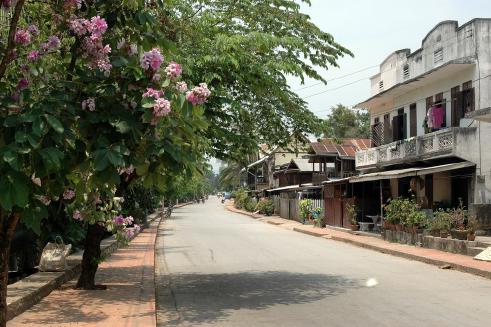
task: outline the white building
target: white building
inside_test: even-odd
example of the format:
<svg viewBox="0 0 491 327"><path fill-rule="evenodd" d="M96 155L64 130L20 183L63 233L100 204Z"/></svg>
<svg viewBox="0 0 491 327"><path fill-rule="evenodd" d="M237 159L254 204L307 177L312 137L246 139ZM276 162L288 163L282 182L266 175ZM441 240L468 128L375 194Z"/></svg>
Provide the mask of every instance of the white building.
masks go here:
<svg viewBox="0 0 491 327"><path fill-rule="evenodd" d="M433 209L444 203L455 205L459 198L482 216L490 212L491 195L491 19L476 18L459 27L457 21L444 21L438 24L423 38L421 48L412 52L408 49L398 50L388 56L380 65L380 72L371 78L371 97L356 107L370 109L373 148L358 152L356 156L356 168L364 174L353 182L383 180L392 197L404 194L409 187L413 190L423 205Z"/></svg>

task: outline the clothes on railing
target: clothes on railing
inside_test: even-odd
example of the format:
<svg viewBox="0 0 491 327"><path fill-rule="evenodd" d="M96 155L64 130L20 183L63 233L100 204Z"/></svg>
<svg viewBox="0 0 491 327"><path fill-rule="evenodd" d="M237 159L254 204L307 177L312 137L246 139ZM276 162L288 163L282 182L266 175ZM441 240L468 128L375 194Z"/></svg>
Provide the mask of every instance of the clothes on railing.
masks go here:
<svg viewBox="0 0 491 327"><path fill-rule="evenodd" d="M432 131L441 129L444 122L444 118L445 112L444 108L440 105L436 105L428 109L426 119L427 127L432 130Z"/></svg>

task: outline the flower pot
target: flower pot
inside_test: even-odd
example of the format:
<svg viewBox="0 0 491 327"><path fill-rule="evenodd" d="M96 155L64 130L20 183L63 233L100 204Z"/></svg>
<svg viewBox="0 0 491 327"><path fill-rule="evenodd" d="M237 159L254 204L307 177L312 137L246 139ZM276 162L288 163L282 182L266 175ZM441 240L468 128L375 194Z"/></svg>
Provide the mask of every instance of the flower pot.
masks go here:
<svg viewBox="0 0 491 327"><path fill-rule="evenodd" d="M395 224L395 230L398 231L402 231L403 230L403 226L400 224Z"/></svg>
<svg viewBox="0 0 491 327"><path fill-rule="evenodd" d="M356 225L352 224L351 225L351 230L354 231L358 231L359 229L359 225L355 224Z"/></svg>
<svg viewBox="0 0 491 327"><path fill-rule="evenodd" d="M430 235L434 237L439 237L440 235L440 231L438 230L431 230Z"/></svg>
<svg viewBox="0 0 491 327"><path fill-rule="evenodd" d="M446 231L440 231L439 234L440 237L443 238L447 238L448 236L448 232Z"/></svg>
<svg viewBox="0 0 491 327"><path fill-rule="evenodd" d="M476 236L474 232L471 232L467 234L467 240L470 241L475 241Z"/></svg>
<svg viewBox="0 0 491 327"><path fill-rule="evenodd" d="M452 229L450 232L452 238L454 239L463 240L467 240L467 234L470 232L467 230L458 230Z"/></svg>

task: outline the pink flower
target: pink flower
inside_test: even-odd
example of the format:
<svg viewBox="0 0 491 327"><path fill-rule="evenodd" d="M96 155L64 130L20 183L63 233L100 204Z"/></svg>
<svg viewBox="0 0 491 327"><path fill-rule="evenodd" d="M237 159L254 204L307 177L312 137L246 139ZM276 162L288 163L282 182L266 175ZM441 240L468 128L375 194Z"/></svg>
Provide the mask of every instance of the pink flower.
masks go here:
<svg viewBox="0 0 491 327"><path fill-rule="evenodd" d="M135 224L134 227L134 231L135 233L139 233L141 229L141 227L139 225Z"/></svg>
<svg viewBox="0 0 491 327"><path fill-rule="evenodd" d="M27 56L27 60L33 62L31 61L36 61L40 56L40 55L39 51L35 50L31 51L30 51Z"/></svg>
<svg viewBox="0 0 491 327"><path fill-rule="evenodd" d="M152 88L147 88L147 92L146 92L141 96L146 97L152 97L156 99L160 98L163 94L163 92L161 91L156 90Z"/></svg>
<svg viewBox="0 0 491 327"><path fill-rule="evenodd" d="M131 44L129 45L128 54L132 56L133 55L137 54L138 52L138 46L135 44Z"/></svg>
<svg viewBox="0 0 491 327"><path fill-rule="evenodd" d="M187 91L188 89L187 83L183 81L179 82L176 83L176 88L179 92L183 93Z"/></svg>
<svg viewBox="0 0 491 327"><path fill-rule="evenodd" d="M25 78L21 78L18 83L17 86L17 90L21 90L26 89L29 85L29 81Z"/></svg>
<svg viewBox="0 0 491 327"><path fill-rule="evenodd" d="M78 36L82 36L88 33L88 28L90 24L89 20L77 18L74 18L69 21L69 28L72 32Z"/></svg>
<svg viewBox="0 0 491 327"><path fill-rule="evenodd" d="M33 24L32 24L28 27L28 31L31 35L38 36L40 34L39 30L37 26Z"/></svg>
<svg viewBox="0 0 491 327"><path fill-rule="evenodd" d="M135 230L133 229L127 229L126 232L126 236L128 239L132 239L135 235Z"/></svg>
<svg viewBox="0 0 491 327"><path fill-rule="evenodd" d="M133 224L134 220L135 219L131 216L127 216L124 220L124 223L127 225L129 225Z"/></svg>
<svg viewBox="0 0 491 327"><path fill-rule="evenodd" d="M156 119L168 115L171 110L171 102L164 98L158 98L155 102L153 109L153 113L154 119L151 123L156 124Z"/></svg>
<svg viewBox="0 0 491 327"><path fill-rule="evenodd" d="M113 223L118 226L126 225L125 224L125 220L123 216L121 215L117 216L113 218Z"/></svg>
<svg viewBox="0 0 491 327"><path fill-rule="evenodd" d="M186 93L186 99L194 105L200 105L206 102L211 93L207 87L208 86L204 83L200 83L200 85L194 88Z"/></svg>
<svg viewBox="0 0 491 327"><path fill-rule="evenodd" d="M179 77L182 73L182 69L181 65L175 62L170 62L168 66L167 66L165 70L167 74L167 77L171 79L175 79Z"/></svg>
<svg viewBox="0 0 491 327"><path fill-rule="evenodd" d="M87 109L92 112L95 111L96 108L95 103L95 99L91 97L92 98L87 98L87 99L82 101L82 108L83 110L87 110Z"/></svg>
<svg viewBox="0 0 491 327"><path fill-rule="evenodd" d="M106 22L105 19L104 19L99 16L95 16L91 18L91 27L90 32L91 32L93 36L99 36L99 37L103 34L104 34L108 27Z"/></svg>
<svg viewBox="0 0 491 327"><path fill-rule="evenodd" d="M158 73L157 73L153 75L152 80L153 82L157 82L160 81L161 77L162 76Z"/></svg>
<svg viewBox="0 0 491 327"><path fill-rule="evenodd" d="M76 210L74 211L72 216L74 220L82 221L83 219L83 218L79 210Z"/></svg>
<svg viewBox="0 0 491 327"><path fill-rule="evenodd" d="M147 70L151 68L153 71L157 71L160 67L164 59L160 52L157 48L155 48L150 51L144 53L142 56L140 60L140 64L143 69Z"/></svg>
<svg viewBox="0 0 491 327"><path fill-rule="evenodd" d="M66 200L70 200L74 198L76 194L73 190L69 189L66 189L63 194L63 198Z"/></svg>
<svg viewBox="0 0 491 327"><path fill-rule="evenodd" d="M49 37L47 43L49 50L54 49L59 47L60 43L61 43L59 38L57 36L53 35Z"/></svg>
<svg viewBox="0 0 491 327"><path fill-rule="evenodd" d="M23 29L19 29L16 33L14 39L14 41L18 44L25 46L29 44L31 40L31 36L28 30Z"/></svg>
<svg viewBox="0 0 491 327"><path fill-rule="evenodd" d="M49 197L45 196L38 196L37 198L43 205L47 206L51 203L51 199Z"/></svg>
<svg viewBox="0 0 491 327"><path fill-rule="evenodd" d="M7 9L11 7L13 0L0 0L0 7L6 8Z"/></svg>
<svg viewBox="0 0 491 327"><path fill-rule="evenodd" d="M130 175L134 172L135 168L134 169L133 165L131 165L129 166L124 168L120 168L119 170L119 174L121 175L125 174Z"/></svg>

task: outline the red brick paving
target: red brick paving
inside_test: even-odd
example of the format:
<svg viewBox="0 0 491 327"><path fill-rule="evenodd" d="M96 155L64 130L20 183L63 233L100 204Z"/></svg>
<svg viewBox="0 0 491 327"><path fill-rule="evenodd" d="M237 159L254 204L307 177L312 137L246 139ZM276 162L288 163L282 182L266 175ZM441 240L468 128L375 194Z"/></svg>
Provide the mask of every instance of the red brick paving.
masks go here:
<svg viewBox="0 0 491 327"><path fill-rule="evenodd" d="M119 249L100 265L96 278L98 283L107 285L108 289L104 291L79 291L73 289L74 281L64 285L59 289L54 291L35 306L8 322L7 327L33 326L50 326L54 327L79 326L145 327L151 327L156 326L155 309L154 264L154 247L158 221L154 221L150 226L133 239L129 246Z"/></svg>
<svg viewBox="0 0 491 327"><path fill-rule="evenodd" d="M314 236L327 238L352 244L361 247L405 258L439 266L448 265L454 269L465 272L485 277L491 279L491 262L482 261L476 260L469 256L413 246L396 243L391 243L375 237L358 235L328 228L320 228L302 224L298 222L278 217L279 216L267 217L249 213L235 208L230 204L226 207L231 211L252 216L256 219L264 221L280 227L283 227Z"/></svg>

